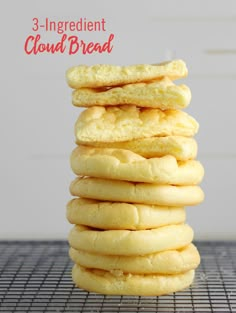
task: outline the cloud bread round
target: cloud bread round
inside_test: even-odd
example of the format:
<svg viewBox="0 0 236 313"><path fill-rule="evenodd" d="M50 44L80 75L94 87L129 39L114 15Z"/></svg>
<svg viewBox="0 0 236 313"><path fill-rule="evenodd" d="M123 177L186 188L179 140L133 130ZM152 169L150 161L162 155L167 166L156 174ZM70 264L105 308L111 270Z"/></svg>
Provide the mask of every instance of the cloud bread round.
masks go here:
<svg viewBox="0 0 236 313"><path fill-rule="evenodd" d="M99 269L109 271L120 271L124 273L141 274L177 274L181 273L197 268L200 262L200 257L197 248L193 244L189 244L189 245L185 247L178 250L169 250L152 254L140 256L120 256L106 255L96 254L70 248L69 254L73 262L82 266L89 268Z"/></svg>
<svg viewBox="0 0 236 313"><path fill-rule="evenodd" d="M144 255L171 249L178 249L190 244L193 239L193 231L191 227L186 224L180 224L178 225L170 225L148 230L138 230L134 231L130 230L100 230L80 225L75 225L69 233L69 245L75 249L93 253L109 255Z"/></svg>
<svg viewBox="0 0 236 313"><path fill-rule="evenodd" d="M108 86L114 86L123 85L131 83L142 82L161 78L166 77L170 78L171 80L181 78L187 76L188 72L185 62L181 60L172 60L174 61L165 62L158 64L141 64L137 65L121 66L104 64L100 64L91 66L81 65L73 67L67 70L66 75L67 82L70 87L76 89L83 87L95 88L99 87Z"/></svg>
<svg viewBox="0 0 236 313"><path fill-rule="evenodd" d="M116 295L152 296L158 296L178 291L187 288L193 282L194 276L194 269L181 274L173 275L142 275L122 274L121 272L115 273L94 269L88 269L78 265L74 265L72 272L72 278L77 286L86 290L103 294Z"/></svg>
<svg viewBox="0 0 236 313"><path fill-rule="evenodd" d="M197 154L197 143L194 138L179 136L168 136L164 137L151 137L138 139L130 141L120 142L87 142L83 144L89 145L100 148L126 149L134 152L146 158L161 157L167 155L172 155L178 160L186 161L187 160L196 158ZM77 144L81 144L78 141Z"/></svg>
<svg viewBox="0 0 236 313"><path fill-rule="evenodd" d="M169 155L158 158L153 158L147 159L131 151L122 149L102 148L96 148L84 146L79 146L74 149L71 155L70 161L73 172L78 175L130 181L162 184L185 185L194 185L200 183L204 174L204 169L200 162L195 160L181 161L177 162L174 156Z"/></svg>
<svg viewBox="0 0 236 313"><path fill-rule="evenodd" d="M125 229L136 230L156 228L162 226L173 224L183 223L186 218L185 209L181 207L163 207L152 205L138 204L111 202L104 202L96 200L81 198L74 198L67 204L67 218L71 224L79 224L101 229Z"/></svg>
<svg viewBox="0 0 236 313"><path fill-rule="evenodd" d="M195 205L203 201L204 197L204 194L202 190L199 186L181 186L163 185L144 183L137 183L122 181L105 179L88 177L80 177L71 182L70 191L73 196L108 201L153 204L164 206L182 206Z"/></svg>
<svg viewBox="0 0 236 313"><path fill-rule="evenodd" d="M82 143L95 141L106 142L129 141L142 138L157 136L162 136L177 135L190 137L195 135L198 130L198 124L194 118L193 118L185 112L178 110L168 110L164 111L157 109L138 108L135 106L127 106L113 107L102 107L94 106L83 111L80 115L75 125L75 132L76 140Z"/></svg>
<svg viewBox="0 0 236 313"><path fill-rule="evenodd" d="M170 109L182 109L187 107L191 99L191 90L185 85L174 85L171 80L167 78L162 79L162 80L143 83L130 84L112 88L101 88L97 89L87 88L82 88L75 90L72 95L72 104L79 107L102 106L106 106L123 105L127 104L131 105L135 105L139 107L145 107L158 108L163 110Z"/></svg>

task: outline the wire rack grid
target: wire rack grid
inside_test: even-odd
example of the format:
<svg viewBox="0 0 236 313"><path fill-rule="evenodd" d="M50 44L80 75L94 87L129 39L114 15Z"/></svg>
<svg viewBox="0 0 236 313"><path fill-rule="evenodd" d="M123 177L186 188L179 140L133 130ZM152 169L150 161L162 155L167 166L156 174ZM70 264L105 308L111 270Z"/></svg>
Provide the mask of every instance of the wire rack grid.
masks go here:
<svg viewBox="0 0 236 313"><path fill-rule="evenodd" d="M195 242L201 254L201 264L196 273L195 283L189 289L169 295L160 297L114 296L106 296L86 292L75 287L71 279L71 270L72 264L68 256L68 244L63 241L1 241L0 246L0 312L11 312L26 313L30 312L39 313L85 312L89 313L138 312L148 313L155 312L174 312L178 313L199 312L236 312L236 242Z"/></svg>

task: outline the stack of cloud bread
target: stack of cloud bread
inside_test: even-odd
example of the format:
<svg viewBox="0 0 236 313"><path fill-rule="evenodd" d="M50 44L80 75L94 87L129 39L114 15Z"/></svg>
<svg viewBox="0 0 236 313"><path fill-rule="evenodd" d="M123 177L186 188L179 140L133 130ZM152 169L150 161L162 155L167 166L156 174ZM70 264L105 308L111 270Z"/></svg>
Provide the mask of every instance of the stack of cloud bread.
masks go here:
<svg viewBox="0 0 236 313"><path fill-rule="evenodd" d="M105 294L124 295L140 295L155 296L171 293L188 287L193 281L195 268L199 265L200 259L197 249L192 243L194 230L185 223L185 206L195 205L203 201L204 195L199 185L205 172L199 161L195 160L197 152L197 144L193 137L198 132L198 124L190 115L180 110L188 106L192 94L186 85L174 85L173 80L187 76L186 64L180 59L155 65L147 65L115 66L111 65L77 66L67 70L67 81L70 87L74 88L72 99L74 106L87 107L80 115L75 126L76 146L71 156L71 168L78 177L71 183L70 192L75 197L67 204L67 217L70 223L75 224L69 235L70 255L75 264L72 273L72 278L77 286L86 290Z"/></svg>

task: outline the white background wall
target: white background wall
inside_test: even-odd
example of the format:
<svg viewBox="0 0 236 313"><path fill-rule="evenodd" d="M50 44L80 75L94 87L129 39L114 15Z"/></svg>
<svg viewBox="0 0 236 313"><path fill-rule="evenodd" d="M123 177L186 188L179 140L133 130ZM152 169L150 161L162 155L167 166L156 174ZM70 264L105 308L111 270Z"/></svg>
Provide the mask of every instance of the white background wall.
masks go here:
<svg viewBox="0 0 236 313"><path fill-rule="evenodd" d="M78 64L112 63L117 64L156 63L171 58L183 58L189 67L189 76L184 82L191 87L193 98L188 111L200 122L200 130L197 136L199 144L199 158L205 166L206 174L202 186L206 194L205 202L197 207L190 207L187 211L189 224L193 226L196 239L236 239L236 209L235 204L236 170L236 126L235 122L236 102L236 4L234 0L221 1L207 0L202 1L168 0L112 1L72 0L68 1L48 0L39 1L23 0L0 0L0 55L0 81L1 85L0 100L0 121L1 129L0 136L1 158L0 167L0 238L65 238L71 226L65 219L65 205L70 198L68 187L73 178L68 161L70 153L74 146L73 126L81 110L71 106L71 91L65 83L65 72L68 67ZM33 17L63 20L78 20L81 16L93 20L105 18L107 22L107 33L115 33L114 48L111 54L75 55L26 55L23 49L24 41L31 31ZM96 33L81 33L81 39L101 41L108 35ZM55 34L42 35L54 42L59 36Z"/></svg>

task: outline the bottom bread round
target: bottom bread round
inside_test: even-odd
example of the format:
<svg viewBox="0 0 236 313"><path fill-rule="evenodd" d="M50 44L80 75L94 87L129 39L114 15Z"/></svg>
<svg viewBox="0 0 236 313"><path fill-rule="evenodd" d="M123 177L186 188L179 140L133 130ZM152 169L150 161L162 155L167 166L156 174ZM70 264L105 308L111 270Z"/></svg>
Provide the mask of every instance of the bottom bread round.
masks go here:
<svg viewBox="0 0 236 313"><path fill-rule="evenodd" d="M73 280L77 286L88 291L110 295L126 295L149 296L158 296L175 292L187 288L193 282L194 276L194 270L187 271L187 272L175 275L140 275L126 274L120 271L107 271L95 269L88 269L77 264L73 266L72 275Z"/></svg>

